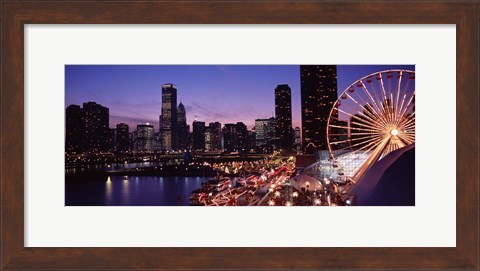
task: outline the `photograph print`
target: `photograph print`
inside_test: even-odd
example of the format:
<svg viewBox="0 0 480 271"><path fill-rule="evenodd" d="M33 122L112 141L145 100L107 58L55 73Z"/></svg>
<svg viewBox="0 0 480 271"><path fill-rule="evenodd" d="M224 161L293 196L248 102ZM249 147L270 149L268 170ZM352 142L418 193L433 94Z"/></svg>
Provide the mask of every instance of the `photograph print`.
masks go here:
<svg viewBox="0 0 480 271"><path fill-rule="evenodd" d="M276 207L299 206L415 206L415 65L65 65L65 206L197 206L253 206Z"/></svg>

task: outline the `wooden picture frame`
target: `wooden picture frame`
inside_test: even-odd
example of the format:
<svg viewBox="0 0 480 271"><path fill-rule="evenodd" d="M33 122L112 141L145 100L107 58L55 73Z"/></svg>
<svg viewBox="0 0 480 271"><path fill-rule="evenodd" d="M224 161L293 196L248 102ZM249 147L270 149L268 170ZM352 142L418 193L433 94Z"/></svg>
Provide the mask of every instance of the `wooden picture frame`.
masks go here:
<svg viewBox="0 0 480 271"><path fill-rule="evenodd" d="M282 1L278 2L266 1L139 1L56 1L24 2L8 1L1 2L1 154L1 268L6 270L15 269L169 269L252 269L330 269L334 268L361 269L452 269L479 270L479 113L478 109L479 101L479 5L478 1L354 1ZM448 248L233 248L44 248L24 247L24 45L24 24L177 24L455 24L457 28L457 70L456 115L457 132L456 153L457 157L456 172L456 247Z"/></svg>

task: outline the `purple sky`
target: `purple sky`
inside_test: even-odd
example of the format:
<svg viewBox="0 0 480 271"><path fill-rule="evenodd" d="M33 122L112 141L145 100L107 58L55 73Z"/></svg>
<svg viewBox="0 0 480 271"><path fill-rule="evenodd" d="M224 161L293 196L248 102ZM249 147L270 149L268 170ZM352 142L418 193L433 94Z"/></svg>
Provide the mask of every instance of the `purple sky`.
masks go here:
<svg viewBox="0 0 480 271"><path fill-rule="evenodd" d="M185 106L187 115L187 123L191 125L196 116L199 121L211 122L218 121L223 124L228 123L244 122L249 129L253 128L255 118L268 118L274 116L274 89L279 84L288 84L292 90L292 118L294 127L301 127L300 90L300 70L298 65L66 65L65 70L66 106L73 104L81 105L88 101L93 101L110 108L110 127L114 128L120 122L128 123L131 132L136 129L136 125L150 122L158 132L158 118L161 112L161 85L165 83L172 83L177 85L178 102L182 102ZM340 93L354 81L373 72L389 69L405 69L416 70L413 65L337 65L338 92Z"/></svg>

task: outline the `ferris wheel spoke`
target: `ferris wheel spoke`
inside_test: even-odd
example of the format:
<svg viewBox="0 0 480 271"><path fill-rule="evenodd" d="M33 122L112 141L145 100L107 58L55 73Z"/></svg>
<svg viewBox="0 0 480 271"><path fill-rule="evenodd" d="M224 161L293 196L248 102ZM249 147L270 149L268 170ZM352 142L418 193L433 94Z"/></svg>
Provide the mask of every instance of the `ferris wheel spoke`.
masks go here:
<svg viewBox="0 0 480 271"><path fill-rule="evenodd" d="M410 120L403 123L402 123L400 127L403 127L403 130L413 129L415 128L415 124L413 119L410 119Z"/></svg>
<svg viewBox="0 0 480 271"><path fill-rule="evenodd" d="M405 102L406 96L406 94L404 94L402 99L399 110L398 113L399 111L399 117L397 121L397 125L398 123L398 122L402 120L404 116L403 111L403 106Z"/></svg>
<svg viewBox="0 0 480 271"><path fill-rule="evenodd" d="M409 111L411 107L413 112L414 103L412 103L413 100L415 96L415 93L412 94L414 95L412 95L407 103L404 108L402 112L402 116L404 116L407 112L408 111Z"/></svg>
<svg viewBox="0 0 480 271"><path fill-rule="evenodd" d="M387 96L385 90L385 86L384 86L382 73L381 72L377 75L379 76L379 80L383 96L383 100L386 100L387 98Z"/></svg>
<svg viewBox="0 0 480 271"><path fill-rule="evenodd" d="M379 85L380 83L377 78L374 79L377 79L371 82L373 83L370 83L372 90L372 92L376 101L381 102L383 105L382 100L383 102L382 93L376 90L378 89L376 88L374 83L376 80ZM382 117L384 118L385 116L383 108L384 107L380 105L379 107L379 111Z"/></svg>
<svg viewBox="0 0 480 271"><path fill-rule="evenodd" d="M414 113L411 113L413 114L409 116L404 118L398 125L400 127L404 127L409 125L412 124L414 125L415 120L414 116L415 117Z"/></svg>
<svg viewBox="0 0 480 271"><path fill-rule="evenodd" d="M372 126L370 125L360 123L362 122L351 121L350 123L356 126L360 126L370 129L370 131L375 132L379 132L383 130L381 127ZM369 122L368 124L370 124Z"/></svg>
<svg viewBox="0 0 480 271"><path fill-rule="evenodd" d="M360 122L369 126L375 127L378 129L383 129L383 127L387 124L379 123L376 121L367 116L363 115L353 115L350 121L350 122L354 122L354 119L360 121Z"/></svg>
<svg viewBox="0 0 480 271"><path fill-rule="evenodd" d="M414 142L414 138L404 137L398 137L407 144L413 144Z"/></svg>
<svg viewBox="0 0 480 271"><path fill-rule="evenodd" d="M402 103L399 108L400 115L403 116L403 105L405 100L407 96L408 90L408 88L410 84L411 78L412 80L412 75L408 76L407 74L407 77L405 85L403 88L403 92L402 90L401 95L403 98ZM413 95L412 96L413 98Z"/></svg>
<svg viewBox="0 0 480 271"><path fill-rule="evenodd" d="M374 138L361 142L351 145L353 147L362 146L358 149L360 150L364 149L369 146L373 144L376 144L382 141L382 139L378 137L374 137Z"/></svg>
<svg viewBox="0 0 480 271"><path fill-rule="evenodd" d="M378 130L366 129L360 127L350 126L349 128L350 130L359 131L363 131L373 133L379 133L379 131Z"/></svg>
<svg viewBox="0 0 480 271"><path fill-rule="evenodd" d="M381 124L386 125L386 123L382 121L383 122L379 123L373 119L369 116L365 114L361 114L361 112L357 112L360 114L351 114L344 111L340 109L337 109L341 112L347 115L352 119L353 118L360 120L363 122L365 122L365 121L362 117L362 116L369 120L373 123L378 124L380 128L380 126Z"/></svg>
<svg viewBox="0 0 480 271"><path fill-rule="evenodd" d="M367 95L372 103L370 106L373 110L371 111L375 111L375 114L379 119L383 117L382 111L375 100L373 98L366 87L364 83L360 80L361 85L363 90ZM370 103L366 103L367 106Z"/></svg>
<svg viewBox="0 0 480 271"><path fill-rule="evenodd" d="M338 123L332 124L328 124L328 128L329 127L340 129L344 129L348 130L349 129L365 131L372 133L377 132L382 130L383 129L379 126L374 126L369 122L363 121L365 122L356 122L352 120L351 119L350 124L351 125L346 126L342 126ZM336 120L340 123L341 120L333 118L331 119ZM352 126L352 124L357 125L362 127L360 127ZM364 120L360 119L358 119L362 121ZM354 117L351 118L354 119Z"/></svg>
<svg viewBox="0 0 480 271"><path fill-rule="evenodd" d="M394 109L394 113L395 119L394 117L394 122L397 122L398 118L398 107L400 91L401 87L401 83L403 75L403 71L400 71L399 75L398 76L398 81L396 89L396 98L394 102L395 102Z"/></svg>
<svg viewBox="0 0 480 271"><path fill-rule="evenodd" d="M366 106L362 106L360 102L359 102L352 96L349 94L345 93L341 95L343 96L344 95L354 102L354 104L358 106L358 108L362 111L358 111L351 107L347 105L345 106L349 109L351 109L351 111L356 111L360 114L363 115L367 115L373 120L371 121L376 121L373 119L377 119L380 120L385 123L386 123L382 118L382 116L377 114L366 108L369 104L362 100L364 99L360 97L360 98L365 105Z"/></svg>

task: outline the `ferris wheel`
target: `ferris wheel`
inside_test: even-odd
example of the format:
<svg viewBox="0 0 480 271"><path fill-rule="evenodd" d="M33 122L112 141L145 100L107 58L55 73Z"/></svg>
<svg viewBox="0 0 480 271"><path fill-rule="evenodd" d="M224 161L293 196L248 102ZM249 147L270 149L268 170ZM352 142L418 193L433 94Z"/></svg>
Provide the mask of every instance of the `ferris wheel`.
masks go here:
<svg viewBox="0 0 480 271"><path fill-rule="evenodd" d="M414 143L415 139L415 72L410 70L385 70L368 75L354 82L342 92L330 111L327 129L327 138L328 146L331 157L354 181L359 179L371 165L393 151Z"/></svg>

